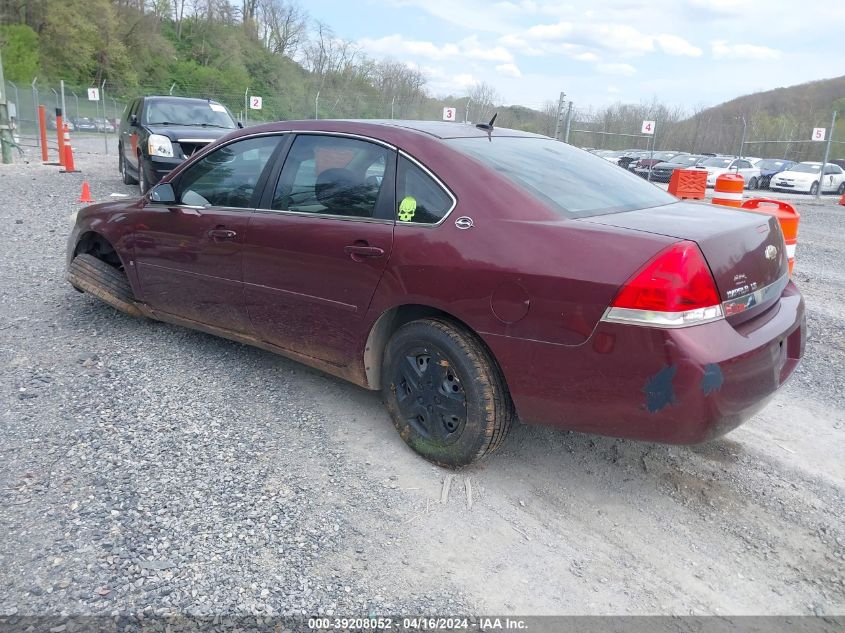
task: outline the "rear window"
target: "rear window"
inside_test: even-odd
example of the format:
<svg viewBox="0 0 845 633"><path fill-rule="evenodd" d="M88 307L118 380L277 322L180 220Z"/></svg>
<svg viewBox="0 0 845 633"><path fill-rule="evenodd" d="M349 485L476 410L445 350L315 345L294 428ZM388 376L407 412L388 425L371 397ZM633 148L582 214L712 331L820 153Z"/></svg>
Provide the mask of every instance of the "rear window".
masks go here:
<svg viewBox="0 0 845 633"><path fill-rule="evenodd" d="M572 218L587 217L664 205L678 200L636 175L592 154L553 139L524 137L475 137L448 139L448 144L498 172L564 216Z"/></svg>

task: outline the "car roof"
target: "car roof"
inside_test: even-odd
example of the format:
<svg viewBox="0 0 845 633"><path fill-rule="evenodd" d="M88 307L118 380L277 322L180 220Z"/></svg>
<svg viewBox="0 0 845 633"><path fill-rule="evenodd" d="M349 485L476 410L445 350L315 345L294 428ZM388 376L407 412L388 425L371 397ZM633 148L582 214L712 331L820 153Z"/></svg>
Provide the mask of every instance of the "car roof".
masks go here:
<svg viewBox="0 0 845 633"><path fill-rule="evenodd" d="M288 126L292 129L301 129L307 126L312 126L322 128L331 127L340 132L352 127L358 128L362 127L388 129L392 128L416 132L440 139L465 138L479 137L486 138L490 136L501 137L550 138L545 136L503 127L495 127L489 131L478 128L476 125L457 122L379 119L321 119L317 120L302 120L280 121L269 125L283 130Z"/></svg>

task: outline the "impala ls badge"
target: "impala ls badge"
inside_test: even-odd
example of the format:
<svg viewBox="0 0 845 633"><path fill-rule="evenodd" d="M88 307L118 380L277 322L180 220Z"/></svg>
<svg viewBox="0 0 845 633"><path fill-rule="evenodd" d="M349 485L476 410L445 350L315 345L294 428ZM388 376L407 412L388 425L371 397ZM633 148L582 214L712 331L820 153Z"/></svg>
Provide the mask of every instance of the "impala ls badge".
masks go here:
<svg viewBox="0 0 845 633"><path fill-rule="evenodd" d="M466 216L462 216L455 220L455 226L459 229L463 230L472 228L474 225L472 218Z"/></svg>
<svg viewBox="0 0 845 633"><path fill-rule="evenodd" d="M778 249L773 245L768 245L764 251L765 257L769 260L773 260L777 257Z"/></svg>

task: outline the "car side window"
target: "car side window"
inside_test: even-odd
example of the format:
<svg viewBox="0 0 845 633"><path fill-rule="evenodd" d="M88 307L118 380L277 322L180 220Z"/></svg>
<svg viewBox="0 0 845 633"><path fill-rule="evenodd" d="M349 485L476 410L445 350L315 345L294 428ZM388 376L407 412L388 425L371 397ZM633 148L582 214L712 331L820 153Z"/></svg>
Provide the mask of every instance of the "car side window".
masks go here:
<svg viewBox="0 0 845 633"><path fill-rule="evenodd" d="M842 173L842 171L838 166L834 165L827 165L825 169L825 174L831 174L838 175Z"/></svg>
<svg viewBox="0 0 845 633"><path fill-rule="evenodd" d="M453 198L445 191L443 187L416 164L402 156L399 161L397 173L397 197L398 203L397 218L400 223L435 224L442 220L452 208L454 204Z"/></svg>
<svg viewBox="0 0 845 633"><path fill-rule="evenodd" d="M390 191L390 187L385 187L385 175L392 151L375 143L353 138L313 134L297 135L287 156L274 192L271 204L273 210L364 218L383 217L377 210Z"/></svg>
<svg viewBox="0 0 845 633"><path fill-rule="evenodd" d="M185 170L179 177L176 186L178 199L181 204L206 207L211 206L220 207L253 208L256 204L255 197L257 184L282 136L277 135L245 139L228 144L215 150Z"/></svg>

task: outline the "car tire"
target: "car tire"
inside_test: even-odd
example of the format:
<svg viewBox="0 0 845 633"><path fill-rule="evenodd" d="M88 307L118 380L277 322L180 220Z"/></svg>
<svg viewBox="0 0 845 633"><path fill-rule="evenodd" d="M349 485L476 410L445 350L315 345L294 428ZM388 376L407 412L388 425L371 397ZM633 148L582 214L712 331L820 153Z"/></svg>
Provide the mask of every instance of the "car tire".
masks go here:
<svg viewBox="0 0 845 633"><path fill-rule="evenodd" d="M758 187L758 181L756 177L752 177L748 184L748 189L751 190L756 190Z"/></svg>
<svg viewBox="0 0 845 633"><path fill-rule="evenodd" d="M819 189L819 183L817 182L813 182L810 188L809 193L811 195L815 195L818 193Z"/></svg>
<svg viewBox="0 0 845 633"><path fill-rule="evenodd" d="M142 162L142 158L140 154L138 154L138 182L140 193L142 196L146 194L149 188L146 176L144 167Z"/></svg>
<svg viewBox="0 0 845 633"><path fill-rule="evenodd" d="M133 316L144 316L136 304L134 294L126 276L123 272L106 262L86 253L82 253L75 256L70 265L67 276L67 280L75 289L89 293L115 308Z"/></svg>
<svg viewBox="0 0 845 633"><path fill-rule="evenodd" d="M840 185L837 190L837 195L845 195L845 181L843 181Z"/></svg>
<svg viewBox="0 0 845 633"><path fill-rule="evenodd" d="M424 319L410 322L399 328L386 346L382 371L382 393L395 427L404 441L421 456L438 465L455 468L470 464L498 448L512 425L515 415L503 376L483 344L477 337L456 324L445 319Z"/></svg>
<svg viewBox="0 0 845 633"><path fill-rule="evenodd" d="M137 180L131 177L128 173L126 169L125 159L124 158L122 148L119 148L119 170L121 174L123 184L129 185L136 184Z"/></svg>

